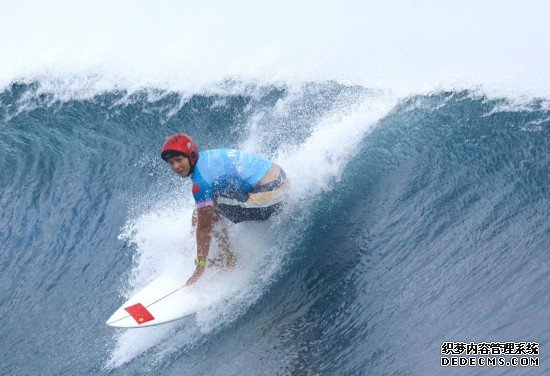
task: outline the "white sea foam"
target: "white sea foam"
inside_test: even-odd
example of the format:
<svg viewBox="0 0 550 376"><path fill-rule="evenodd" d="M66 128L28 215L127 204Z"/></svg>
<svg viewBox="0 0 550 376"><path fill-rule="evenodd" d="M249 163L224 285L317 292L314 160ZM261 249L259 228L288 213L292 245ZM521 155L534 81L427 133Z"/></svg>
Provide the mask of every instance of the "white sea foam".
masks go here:
<svg viewBox="0 0 550 376"><path fill-rule="evenodd" d="M380 95L365 95L350 106L336 108L317 123L303 143L291 147L281 144L272 157L286 170L291 181L290 203L285 212L265 223L243 223L229 226L229 233L232 245L239 259L238 267L230 272L207 271L197 287L204 291L204 304L192 318L157 328L146 328L147 335L143 335L142 329L122 331L115 336L115 347L107 364L109 368L117 367L131 360L151 348L155 348L154 357L159 362L166 355L206 340L204 334L213 333L239 317L263 294L266 287L280 275L282 268L288 260L308 223L307 213L322 193L329 191L339 178L345 166L356 154L362 139L389 110L395 105L394 101ZM170 271L191 274L195 255L195 241L190 222L193 205L191 194L182 196L182 188L178 187L140 215L131 217L121 237L134 245L136 250L135 261L128 285L124 287L123 295L127 298L159 275ZM251 132L249 137L240 147L255 152L254 145L261 145L265 132ZM291 98L288 102L281 102L272 112L285 113L285 106L293 103ZM139 336L139 346L134 345Z"/></svg>
<svg viewBox="0 0 550 376"><path fill-rule="evenodd" d="M422 93L441 89L480 88L493 95L550 97L550 25L547 21L550 3L543 0L519 1L441 1L431 0L387 2L381 0L365 2L329 0L311 4L287 0L271 4L253 1L228 1L220 3L173 1L96 1L92 2L60 0L48 2L0 2L0 68L0 88L15 80L41 79L46 88L82 96L116 88L133 90L145 87L155 87L188 92L195 92L229 78L258 83L322 81L331 80L385 90L399 96Z"/></svg>

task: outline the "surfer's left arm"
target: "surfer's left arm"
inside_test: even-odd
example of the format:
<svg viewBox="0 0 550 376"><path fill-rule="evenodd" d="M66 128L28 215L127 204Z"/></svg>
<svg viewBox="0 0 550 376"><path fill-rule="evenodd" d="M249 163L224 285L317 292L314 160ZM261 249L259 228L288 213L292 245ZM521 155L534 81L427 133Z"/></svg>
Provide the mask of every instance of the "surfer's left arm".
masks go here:
<svg viewBox="0 0 550 376"><path fill-rule="evenodd" d="M214 212L214 208L211 204L197 209L197 231L196 235L197 245L197 258L199 262L206 261L208 255L212 234ZM205 269L205 265L197 265L193 274L186 283L189 285L195 283L203 273Z"/></svg>

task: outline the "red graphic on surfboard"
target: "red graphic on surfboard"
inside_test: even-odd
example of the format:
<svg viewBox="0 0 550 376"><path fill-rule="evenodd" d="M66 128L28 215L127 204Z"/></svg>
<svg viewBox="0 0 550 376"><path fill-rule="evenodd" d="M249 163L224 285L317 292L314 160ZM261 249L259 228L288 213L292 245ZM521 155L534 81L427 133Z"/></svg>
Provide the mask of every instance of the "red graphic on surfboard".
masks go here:
<svg viewBox="0 0 550 376"><path fill-rule="evenodd" d="M140 303L137 303L137 304L127 307L124 308L136 321L138 324L142 324L146 322L154 320L154 318L150 312Z"/></svg>

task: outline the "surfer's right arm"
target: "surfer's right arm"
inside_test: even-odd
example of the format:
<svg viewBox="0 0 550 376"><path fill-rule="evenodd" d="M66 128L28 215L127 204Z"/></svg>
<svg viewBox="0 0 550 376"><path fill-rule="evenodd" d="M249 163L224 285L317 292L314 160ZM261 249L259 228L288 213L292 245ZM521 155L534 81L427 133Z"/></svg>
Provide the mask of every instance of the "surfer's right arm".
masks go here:
<svg viewBox="0 0 550 376"><path fill-rule="evenodd" d="M205 266L199 264L206 262L209 250L211 240L214 214L214 205L207 205L196 209L197 213L197 230L196 234L197 246L197 259L198 263L193 274L186 283L188 285L195 283L204 272Z"/></svg>

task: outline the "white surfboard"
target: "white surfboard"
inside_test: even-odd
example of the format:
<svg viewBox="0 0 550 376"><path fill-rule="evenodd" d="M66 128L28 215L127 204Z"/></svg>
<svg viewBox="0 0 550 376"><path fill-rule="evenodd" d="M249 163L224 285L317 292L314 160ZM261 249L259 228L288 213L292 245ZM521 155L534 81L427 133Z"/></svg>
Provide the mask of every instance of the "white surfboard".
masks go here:
<svg viewBox="0 0 550 376"><path fill-rule="evenodd" d="M200 305L199 295L195 289L185 285L188 277L182 274L177 276L167 274L163 275L152 282L136 294L113 313L113 315L108 319L106 324L110 326L124 328L134 328L158 325L166 323L183 318L196 312Z"/></svg>

